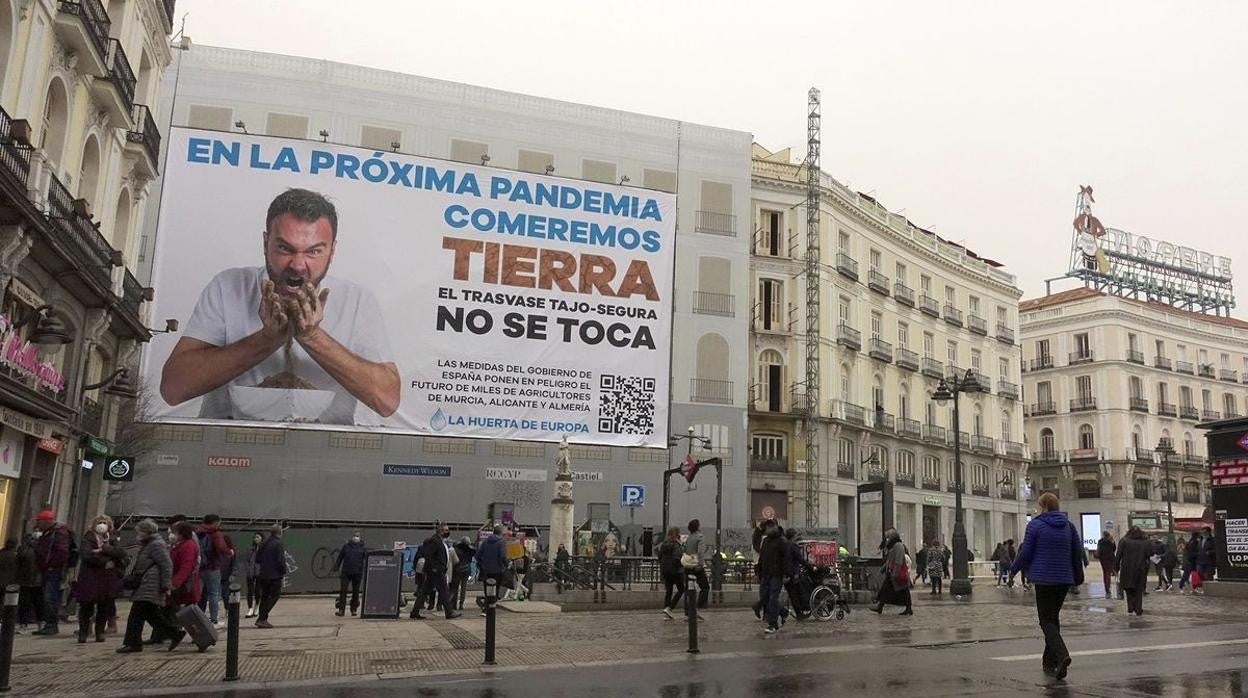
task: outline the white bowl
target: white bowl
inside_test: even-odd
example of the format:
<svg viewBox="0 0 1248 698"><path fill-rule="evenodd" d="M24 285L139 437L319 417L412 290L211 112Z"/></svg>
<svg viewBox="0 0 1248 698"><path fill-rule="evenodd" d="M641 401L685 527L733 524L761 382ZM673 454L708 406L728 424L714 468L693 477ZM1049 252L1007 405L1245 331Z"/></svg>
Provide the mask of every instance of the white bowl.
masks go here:
<svg viewBox="0 0 1248 698"><path fill-rule="evenodd" d="M238 418L262 421L317 421L330 406L335 396L335 392L326 390L263 388L232 385L229 390L235 413Z"/></svg>

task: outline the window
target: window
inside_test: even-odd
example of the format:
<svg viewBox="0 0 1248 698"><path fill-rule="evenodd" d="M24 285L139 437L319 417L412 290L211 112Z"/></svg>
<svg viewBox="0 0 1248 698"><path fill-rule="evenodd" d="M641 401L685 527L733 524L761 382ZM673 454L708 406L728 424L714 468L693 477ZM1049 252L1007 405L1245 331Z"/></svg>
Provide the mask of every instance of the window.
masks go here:
<svg viewBox="0 0 1248 698"><path fill-rule="evenodd" d="M843 438L838 440L838 463L853 465L855 468L858 464L858 460L856 457L856 452L855 443L849 439Z"/></svg>
<svg viewBox="0 0 1248 698"><path fill-rule="evenodd" d="M783 282L770 279L759 279L759 312L762 329L767 330L781 329L786 322L783 316Z"/></svg>
<svg viewBox="0 0 1248 698"><path fill-rule="evenodd" d="M947 358L951 368L957 365L958 361L958 343L953 340L947 340Z"/></svg>
<svg viewBox="0 0 1248 698"><path fill-rule="evenodd" d="M1081 479L1076 481L1076 488L1077 498L1099 498L1101 493L1101 489L1099 480L1093 479Z"/></svg>
<svg viewBox="0 0 1248 698"><path fill-rule="evenodd" d="M923 460L923 480L929 482L939 482L939 459L934 456L925 456Z"/></svg>
<svg viewBox="0 0 1248 698"><path fill-rule="evenodd" d="M1174 479L1165 480L1165 483L1162 489L1163 500L1173 501L1177 501L1178 489L1178 484Z"/></svg>
<svg viewBox="0 0 1248 698"><path fill-rule="evenodd" d="M1230 355L1223 352L1220 356L1220 367L1224 369L1229 369L1230 365Z"/></svg>
<svg viewBox="0 0 1248 698"><path fill-rule="evenodd" d="M908 285L908 270L907 265L901 262L896 262L895 273L897 281L905 285Z"/></svg>
<svg viewBox="0 0 1248 698"><path fill-rule="evenodd" d="M1008 310L1003 306L996 306L996 321L1003 326L1008 325Z"/></svg>
<svg viewBox="0 0 1248 698"><path fill-rule="evenodd" d="M852 377L851 370L848 364L842 364L841 368L840 385L841 400L844 402L851 402L853 394L852 387Z"/></svg>
<svg viewBox="0 0 1248 698"><path fill-rule="evenodd" d="M937 425L935 407L932 401L929 400L925 402L925 424L934 426Z"/></svg>
<svg viewBox="0 0 1248 698"><path fill-rule="evenodd" d="M1185 456L1195 456L1195 447L1191 433L1184 433L1183 438L1183 447L1182 454Z"/></svg>
<svg viewBox="0 0 1248 698"><path fill-rule="evenodd" d="M1012 441L1012 421L1010 413L1007 411L1003 411L1001 415L1000 428L1000 439L1007 442Z"/></svg>
<svg viewBox="0 0 1248 698"><path fill-rule="evenodd" d="M889 452L887 448L881 445L874 445L870 447L869 456L874 462L874 467L882 469L886 472L889 466Z"/></svg>
<svg viewBox="0 0 1248 698"><path fill-rule="evenodd" d="M1182 485L1182 489L1183 501L1191 503L1199 503L1200 499L1200 488L1198 483L1193 481L1185 481Z"/></svg>
<svg viewBox="0 0 1248 698"><path fill-rule="evenodd" d="M1155 350L1157 358L1163 358L1166 356L1165 351L1165 344L1163 340L1155 340Z"/></svg>
<svg viewBox="0 0 1248 698"><path fill-rule="evenodd" d="M1209 357L1207 349L1202 348L1198 350L1198 363L1202 366L1209 365Z"/></svg>
<svg viewBox="0 0 1248 698"><path fill-rule="evenodd" d="M391 151L402 147L402 135L400 130L367 125L362 125L360 142L362 147L376 151Z"/></svg>
<svg viewBox="0 0 1248 698"><path fill-rule="evenodd" d="M1052 386L1050 382L1045 381L1037 383L1036 388L1038 404L1044 406L1052 402Z"/></svg>
<svg viewBox="0 0 1248 698"><path fill-rule="evenodd" d="M839 297L838 310L838 318L841 325L852 326L850 321L851 313L851 302L849 298L845 296Z"/></svg>
<svg viewBox="0 0 1248 698"><path fill-rule="evenodd" d="M915 476L915 455L912 451L898 451L896 474L898 479L913 481Z"/></svg>
<svg viewBox="0 0 1248 698"><path fill-rule="evenodd" d="M1093 429L1090 424L1084 424L1079 427L1078 434L1078 440L1079 448L1086 450L1095 448L1095 442Z"/></svg>
<svg viewBox="0 0 1248 698"><path fill-rule="evenodd" d="M617 184L616 163L589 159L584 159L582 163L582 178L591 181L612 184ZM703 210L716 210L707 208L706 193L708 182L703 182Z"/></svg>
<svg viewBox="0 0 1248 698"><path fill-rule="evenodd" d="M1138 451L1139 449L1143 448L1143 436L1140 428L1137 424L1133 429L1132 436L1132 448Z"/></svg>
<svg viewBox="0 0 1248 698"><path fill-rule="evenodd" d="M1180 361L1187 361L1187 351L1185 345L1177 345L1176 349L1177 351L1177 359Z"/></svg>
<svg viewBox="0 0 1248 698"><path fill-rule="evenodd" d="M1223 398L1223 416L1228 418L1237 414L1237 409L1235 396L1230 393L1224 393Z"/></svg>
<svg viewBox="0 0 1248 698"><path fill-rule="evenodd" d="M231 108L200 105L190 105L188 112L187 127L207 130L230 131L233 126L233 114Z"/></svg>
<svg viewBox="0 0 1248 698"><path fill-rule="evenodd" d="M1001 380L1009 381L1011 376L1009 358L999 358L999 364L998 368L999 374Z"/></svg>
<svg viewBox="0 0 1248 698"><path fill-rule="evenodd" d="M969 310L971 315L980 316L980 298L972 295L973 296L969 296Z"/></svg>
<svg viewBox="0 0 1248 698"><path fill-rule="evenodd" d="M780 434L756 433L751 436L751 454L754 459L777 461L786 459L785 436Z"/></svg>
<svg viewBox="0 0 1248 698"><path fill-rule="evenodd" d="M1074 335L1075 352L1079 358L1084 358L1091 356L1089 337L1088 333L1079 333Z"/></svg>
<svg viewBox="0 0 1248 698"><path fill-rule="evenodd" d="M955 305L955 291L954 287L946 285L944 290L945 300L946 304L951 305Z"/></svg>
<svg viewBox="0 0 1248 698"><path fill-rule="evenodd" d="M880 251L872 248L869 252L869 266L872 271L879 271L881 266L882 258Z"/></svg>
<svg viewBox="0 0 1248 698"><path fill-rule="evenodd" d="M982 352L978 349L971 349L971 367L977 370L977 371L982 370Z"/></svg>
<svg viewBox="0 0 1248 698"><path fill-rule="evenodd" d="M1212 410L1212 400L1211 391L1207 389L1203 389L1201 395L1202 393L1202 408L1205 410Z"/></svg>
<svg viewBox="0 0 1248 698"><path fill-rule="evenodd" d="M677 178L675 172L649 169L643 169L643 186L646 188L671 193L675 193L677 189Z"/></svg>
<svg viewBox="0 0 1248 698"><path fill-rule="evenodd" d="M1141 499L1146 500L1150 499L1151 491L1152 488L1151 481L1147 479L1136 479L1133 484L1134 496L1137 499Z"/></svg>
<svg viewBox="0 0 1248 698"><path fill-rule="evenodd" d="M923 337L923 352L925 358L934 358L934 335L929 332L924 332Z"/></svg>
<svg viewBox="0 0 1248 698"><path fill-rule="evenodd" d="M1051 491L1057 494L1058 488L1058 478L1054 477L1042 477L1042 491Z"/></svg>
<svg viewBox="0 0 1248 698"><path fill-rule="evenodd" d="M1138 336L1134 333L1128 333L1128 348L1130 352L1134 353L1138 352Z"/></svg>
<svg viewBox="0 0 1248 698"><path fill-rule="evenodd" d="M972 474L972 486L982 488L988 486L989 476L989 469L987 465L981 464L974 464Z"/></svg>
<svg viewBox="0 0 1248 698"><path fill-rule="evenodd" d="M760 355L758 367L758 390L756 404L761 401L762 408L771 411L780 411L782 407L781 398L783 387L783 359L779 352L768 348Z"/></svg>
<svg viewBox="0 0 1248 698"><path fill-rule="evenodd" d="M981 407L978 404L974 406L973 419L973 434L977 436L982 436L984 433L984 420Z"/></svg>
<svg viewBox="0 0 1248 698"><path fill-rule="evenodd" d="M920 289L923 294L930 296L931 294L931 290L932 280L930 276L926 275L921 275L920 280Z"/></svg>
<svg viewBox="0 0 1248 698"><path fill-rule="evenodd" d="M468 163L481 164L484 157L488 156L489 149L487 144L478 142L458 139L451 139L450 144L449 159L454 161Z"/></svg>
<svg viewBox="0 0 1248 698"><path fill-rule="evenodd" d="M1081 399L1092 399L1092 391L1091 376L1076 376L1076 394Z"/></svg>
<svg viewBox="0 0 1248 698"><path fill-rule="evenodd" d="M898 416L903 419L910 419L910 402L908 385L903 383L899 388L898 399Z"/></svg>
<svg viewBox="0 0 1248 698"><path fill-rule="evenodd" d="M309 119L305 116L276 113L268 113L266 121L266 135L302 139L308 138L308 129Z"/></svg>
<svg viewBox="0 0 1248 698"><path fill-rule="evenodd" d="M838 230L838 251L846 254L850 254L850 238L849 233L843 230Z"/></svg>
<svg viewBox="0 0 1248 698"><path fill-rule="evenodd" d="M549 167L553 173L553 155L550 153L523 149L519 149L517 156L517 169L524 172L528 172L538 174L546 174Z"/></svg>
<svg viewBox="0 0 1248 698"><path fill-rule="evenodd" d="M897 331L897 341L899 349L908 349L908 324L899 321Z"/></svg>
<svg viewBox="0 0 1248 698"><path fill-rule="evenodd" d="M1168 403L1168 384L1164 383L1158 383L1158 397L1159 403Z"/></svg>
<svg viewBox="0 0 1248 698"><path fill-rule="evenodd" d="M871 323L870 328L871 338L877 340L881 338L882 326L882 313L874 310L871 315Z"/></svg>
<svg viewBox="0 0 1248 698"><path fill-rule="evenodd" d="M1142 398L1142 383L1140 378L1135 376L1129 377L1129 394L1131 398L1136 399Z"/></svg>
<svg viewBox="0 0 1248 698"><path fill-rule="evenodd" d="M758 249L758 253L769 256L780 256L782 248L782 237L781 232L782 228L783 214L777 211L763 210L760 215L762 222Z"/></svg>
<svg viewBox="0 0 1248 698"><path fill-rule="evenodd" d="M1050 340L1047 339L1037 340L1036 352L1037 358L1046 359L1051 356L1050 349Z"/></svg>
<svg viewBox="0 0 1248 698"><path fill-rule="evenodd" d="M1180 402L1182 407L1191 408L1193 405L1191 388L1187 386L1180 386Z"/></svg>
<svg viewBox="0 0 1248 698"><path fill-rule="evenodd" d="M871 408L877 411L884 411L885 397L881 378L877 375L873 378L872 399Z"/></svg>

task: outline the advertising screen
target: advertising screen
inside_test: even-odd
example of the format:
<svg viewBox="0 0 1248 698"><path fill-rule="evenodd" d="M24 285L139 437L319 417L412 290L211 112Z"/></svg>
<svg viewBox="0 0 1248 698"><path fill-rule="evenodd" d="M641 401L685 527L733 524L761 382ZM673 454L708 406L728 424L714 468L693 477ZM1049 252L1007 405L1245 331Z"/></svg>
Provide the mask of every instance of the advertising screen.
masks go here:
<svg viewBox="0 0 1248 698"><path fill-rule="evenodd" d="M181 333L156 335L144 357L144 378L153 389L157 421L381 431L431 435L570 442L665 448L669 403L670 345L676 200L672 194L301 140L176 128L170 132L153 278L156 294L152 317L178 319Z"/></svg>
<svg viewBox="0 0 1248 698"><path fill-rule="evenodd" d="M1086 514L1080 514L1081 520L1081 533L1084 547L1088 550L1095 550L1099 541L1102 531L1102 519L1099 513Z"/></svg>

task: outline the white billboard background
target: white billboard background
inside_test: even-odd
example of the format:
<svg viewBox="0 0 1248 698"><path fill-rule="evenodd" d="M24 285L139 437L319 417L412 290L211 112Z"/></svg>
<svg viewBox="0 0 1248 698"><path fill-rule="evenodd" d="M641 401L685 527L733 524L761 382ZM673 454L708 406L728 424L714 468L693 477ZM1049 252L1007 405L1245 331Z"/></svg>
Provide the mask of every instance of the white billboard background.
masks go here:
<svg viewBox="0 0 1248 698"><path fill-rule="evenodd" d="M205 287L224 269L264 266L263 232L268 204L280 193L295 186L323 194L336 206L339 221L336 251L327 274L369 290L376 299L400 379L400 402L396 413L384 418L361 403L352 419L326 423L318 417L289 418L235 413L230 420L200 418L201 397L170 406L153 390L156 421L293 427L549 441L665 448L667 437L675 214L673 194L297 140L176 128L170 131L153 276L156 293L152 318L177 318L184 329ZM507 285L501 246L496 274L486 270L486 252L470 253L456 280L455 251L443 247L447 239L535 248L518 252ZM471 221L479 208L483 226L492 217L526 215L540 231L565 220L564 239L475 229ZM156 335L144 354L143 374L154 389L179 334ZM548 288L538 288L542 252L570 254L578 267L565 285L548 276ZM606 286L619 296L604 295L597 284L582 287L585 262L616 267ZM531 200L539 186L564 188L567 207ZM589 224L616 229L615 246L605 244L607 233L589 241ZM459 192L436 190L434 180L453 170ZM464 182L474 176L479 196ZM332 292L326 305L327 318L336 299Z"/></svg>

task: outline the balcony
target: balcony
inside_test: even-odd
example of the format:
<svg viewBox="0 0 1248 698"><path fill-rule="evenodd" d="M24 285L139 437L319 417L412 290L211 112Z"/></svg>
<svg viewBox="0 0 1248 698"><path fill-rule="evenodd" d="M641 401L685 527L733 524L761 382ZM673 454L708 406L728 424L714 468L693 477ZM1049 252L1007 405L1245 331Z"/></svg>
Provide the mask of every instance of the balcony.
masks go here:
<svg viewBox="0 0 1248 698"><path fill-rule="evenodd" d="M1222 416L1220 411L1209 409L1202 409L1201 414L1203 420L1208 421L1220 420Z"/></svg>
<svg viewBox="0 0 1248 698"><path fill-rule="evenodd" d="M90 397L84 397L82 405L79 426L86 433L93 436L100 436L102 433L103 417L103 405Z"/></svg>
<svg viewBox="0 0 1248 698"><path fill-rule="evenodd" d="M969 432L961 431L957 432L959 442L962 448L967 449L971 448L971 436Z"/></svg>
<svg viewBox="0 0 1248 698"><path fill-rule="evenodd" d="M127 143L139 149L144 157L139 159L143 166L143 174L149 177L155 177L158 171L161 141L161 134L149 109L146 105L137 104L134 108L133 121L134 127L126 133Z"/></svg>
<svg viewBox="0 0 1248 698"><path fill-rule="evenodd" d="M1215 370L1212 364L1201 364L1198 369L1198 374L1202 377L1211 378L1215 378Z"/></svg>
<svg viewBox="0 0 1248 698"><path fill-rule="evenodd" d="M866 478L868 482L884 482L888 480L888 469L884 467L876 465L868 465L866 468Z"/></svg>
<svg viewBox="0 0 1248 698"><path fill-rule="evenodd" d="M1195 406L1189 405L1181 405L1179 411L1179 417L1182 419L1195 420L1199 420L1199 411Z"/></svg>
<svg viewBox="0 0 1248 698"><path fill-rule="evenodd" d="M917 353L904 348L898 348L896 355L895 362L898 367L912 371L917 371L919 368L919 357Z"/></svg>
<svg viewBox="0 0 1248 698"><path fill-rule="evenodd" d="M944 377L943 362L930 357L923 357L921 369L922 374L929 377L938 379Z"/></svg>
<svg viewBox="0 0 1248 698"><path fill-rule="evenodd" d="M869 341L869 349L868 353L870 357L887 363L893 361L893 349L892 344L874 336Z"/></svg>
<svg viewBox="0 0 1248 698"><path fill-rule="evenodd" d="M1015 458L1023 458L1025 455L1025 444L1020 442L1008 441L1000 441L1001 450L1004 455Z"/></svg>
<svg viewBox="0 0 1248 698"><path fill-rule="evenodd" d="M897 486L915 487L916 481L913 471L906 473L897 472L895 483Z"/></svg>
<svg viewBox="0 0 1248 698"><path fill-rule="evenodd" d="M837 464L836 471L837 477L856 480L855 465L849 462L839 461Z"/></svg>
<svg viewBox="0 0 1248 698"><path fill-rule="evenodd" d="M844 324L838 325L836 338L837 344L845 347L856 352L861 349L861 333L857 330Z"/></svg>
<svg viewBox="0 0 1248 698"><path fill-rule="evenodd" d="M896 417L881 410L874 413L874 419L873 428L878 431L891 434L895 432L896 424Z"/></svg>
<svg viewBox="0 0 1248 698"><path fill-rule="evenodd" d="M965 371L961 368L954 364L950 363L947 367L945 378L948 383L955 384L961 383L965 376Z"/></svg>
<svg viewBox="0 0 1248 698"><path fill-rule="evenodd" d="M958 490L957 483L952 480L946 483L946 491L950 493L956 493ZM967 492L966 491L964 482L962 488L963 493Z"/></svg>
<svg viewBox="0 0 1248 698"><path fill-rule="evenodd" d="M915 294L913 289L901 282L895 282L893 289L893 294L895 299L898 304L915 307Z"/></svg>
<svg viewBox="0 0 1248 698"><path fill-rule="evenodd" d="M1184 454L1182 458L1182 462L1184 465L1195 466L1203 466L1205 463L1205 457L1198 454L1191 453L1189 454Z"/></svg>
<svg viewBox="0 0 1248 698"><path fill-rule="evenodd" d="M971 448L977 451L988 453L995 453L995 438L977 434L971 436Z"/></svg>
<svg viewBox="0 0 1248 698"><path fill-rule="evenodd" d="M868 273L868 288L886 296L889 294L889 278L882 273L872 268Z"/></svg>
<svg viewBox="0 0 1248 698"><path fill-rule="evenodd" d="M836 256L836 270L842 275L855 281L859 279L858 272L858 262L844 252L838 252Z"/></svg>
<svg viewBox="0 0 1248 698"><path fill-rule="evenodd" d="M1073 366L1088 363L1090 363L1094 360L1092 351L1089 347L1088 349L1070 352L1068 358L1068 365Z"/></svg>
<svg viewBox="0 0 1248 698"><path fill-rule="evenodd" d="M1156 356L1154 362L1154 367L1159 369L1168 370L1173 370L1173 363L1171 359L1161 356Z"/></svg>
<svg viewBox="0 0 1248 698"><path fill-rule="evenodd" d="M1149 412L1149 402L1147 398L1132 396L1129 399L1129 409L1132 411L1137 411L1147 413Z"/></svg>
<svg viewBox="0 0 1248 698"><path fill-rule="evenodd" d="M1056 406L1054 401L1043 401L1032 404L1029 410L1030 416L1039 416L1052 415L1056 414Z"/></svg>
<svg viewBox="0 0 1248 698"><path fill-rule="evenodd" d="M174 24L175 10L176 0L162 0L164 13L164 18L167 23L166 28L171 34Z"/></svg>
<svg viewBox="0 0 1248 698"><path fill-rule="evenodd" d="M1160 402L1157 412L1158 416L1178 417L1178 411L1176 405L1172 403Z"/></svg>
<svg viewBox="0 0 1248 698"><path fill-rule="evenodd" d="M695 232L707 234L733 237L737 236L736 216L732 214L700 210L696 212L695 227Z"/></svg>
<svg viewBox="0 0 1248 698"><path fill-rule="evenodd" d="M1238 372L1233 369L1222 368L1219 372L1219 379L1224 381L1233 382L1238 382Z"/></svg>
<svg viewBox="0 0 1248 698"><path fill-rule="evenodd" d="M925 294L921 294L919 300L919 309L924 313L934 317L939 317L940 313L939 305L935 298L932 297Z"/></svg>
<svg viewBox="0 0 1248 698"><path fill-rule="evenodd" d="M929 424L922 425L922 439L929 442L943 444L947 444L947 432L945 428L937 425Z"/></svg>
<svg viewBox="0 0 1248 698"><path fill-rule="evenodd" d="M1017 384L1003 380L999 380L997 384L997 393L1002 397L1012 400L1017 400L1020 396L1019 391L1019 387Z"/></svg>
<svg viewBox="0 0 1248 698"><path fill-rule="evenodd" d="M148 290L141 285L131 272L127 269L124 274L120 307L122 311L130 315L134 323L141 323L140 307L143 301L148 298Z"/></svg>
<svg viewBox="0 0 1248 698"><path fill-rule="evenodd" d="M1060 459L1058 450L1049 449L1045 449L1038 452L1033 453L1033 460L1037 463L1054 463L1059 462Z"/></svg>
<svg viewBox="0 0 1248 698"><path fill-rule="evenodd" d="M1096 410L1097 406L1095 397L1086 395L1070 399L1069 408L1070 412L1079 412Z"/></svg>
<svg viewBox="0 0 1248 698"><path fill-rule="evenodd" d="M921 482L921 488L925 490L938 491L940 490L940 482L939 478L922 477Z"/></svg>
<svg viewBox="0 0 1248 698"><path fill-rule="evenodd" d="M987 320L974 314L967 315L967 328L972 332L983 336L987 336Z"/></svg>
<svg viewBox="0 0 1248 698"><path fill-rule="evenodd" d="M109 36L111 29L111 20L100 0L59 0L54 26L55 33L62 43L81 61L86 61L77 67L84 73L90 75L102 75L107 73L107 63Z"/></svg>
<svg viewBox="0 0 1248 698"><path fill-rule="evenodd" d="M1126 361L1140 365L1144 365L1144 356L1142 352L1134 349L1128 349L1127 354Z"/></svg>
<svg viewBox="0 0 1248 698"><path fill-rule="evenodd" d="M1031 359L1029 365L1031 371L1035 371L1054 368L1054 363L1051 355L1043 355L1039 357Z"/></svg>
<svg viewBox="0 0 1248 698"><path fill-rule="evenodd" d="M1015 341L1015 334L1013 329L1006 325L999 322L996 326L996 339L1001 342L1011 345L1013 345Z"/></svg>
<svg viewBox="0 0 1248 698"><path fill-rule="evenodd" d="M85 276L94 280L103 289L111 289L111 268L122 264L121 255L110 246L90 219L82 216L75 210L74 200L62 183L53 174L50 178L48 197L48 217L58 236L69 249L70 255L76 265L80 266Z"/></svg>
<svg viewBox="0 0 1248 698"><path fill-rule="evenodd" d="M972 380L980 387L980 391L985 394L990 394L992 390L992 383L991 378L987 376L979 369L972 368L967 370L963 375L969 375Z"/></svg>
<svg viewBox="0 0 1248 698"><path fill-rule="evenodd" d="M1135 448L1135 461L1139 463L1152 464L1155 462L1154 457L1155 450L1143 448Z"/></svg>
<svg viewBox="0 0 1248 698"><path fill-rule="evenodd" d="M1093 448L1084 448L1074 449L1067 452L1067 456L1068 460L1097 460L1100 456L1100 452L1097 448Z"/></svg>
<svg viewBox="0 0 1248 698"><path fill-rule="evenodd" d="M976 484L972 485L971 492L972 495L976 496L989 497L990 487L986 484Z"/></svg>
<svg viewBox="0 0 1248 698"><path fill-rule="evenodd" d="M690 398L691 402L732 405L733 401L733 381L692 378L690 385Z"/></svg>
<svg viewBox="0 0 1248 698"><path fill-rule="evenodd" d="M751 321L751 331L781 334L787 334L793 331L796 320L796 307L792 304L784 304L779 307L775 306L765 307L760 303L756 303L753 309ZM695 306L700 302L696 295L694 300Z"/></svg>
<svg viewBox="0 0 1248 698"><path fill-rule="evenodd" d="M916 439L922 438L922 432L920 423L916 420L905 418L898 418L896 425L896 431L899 436Z"/></svg>
<svg viewBox="0 0 1248 698"><path fill-rule="evenodd" d="M137 81L130 63L119 41L115 39L109 39L105 62L106 66L105 75L94 78L91 88L98 103L105 106L111 122L115 126L129 128L134 110L134 98Z"/></svg>
<svg viewBox="0 0 1248 698"><path fill-rule="evenodd" d="M1017 499L1017 488L1011 483L1005 483L1000 486L999 493L1000 498L1007 499Z"/></svg>
<svg viewBox="0 0 1248 698"><path fill-rule="evenodd" d="M959 327L963 327L963 312L952 305L946 304L943 308L943 319L949 324Z"/></svg>
<svg viewBox="0 0 1248 698"><path fill-rule="evenodd" d="M1175 362L1175 372L1191 375L1195 375L1194 366L1191 362L1179 360Z"/></svg>
<svg viewBox="0 0 1248 698"><path fill-rule="evenodd" d="M0 175L9 180L8 184L15 194L26 195L30 175L32 148L28 145L24 145L18 142L14 134L13 119L0 107Z"/></svg>
<svg viewBox="0 0 1248 698"><path fill-rule="evenodd" d="M750 466L751 470L761 472L775 472L782 473L789 471L787 458L781 457L770 457L756 456L752 455L750 459Z"/></svg>
<svg viewBox="0 0 1248 698"><path fill-rule="evenodd" d="M696 314L704 314L725 317L735 317L735 295L729 294L701 291L693 291L693 302L692 311Z"/></svg>

